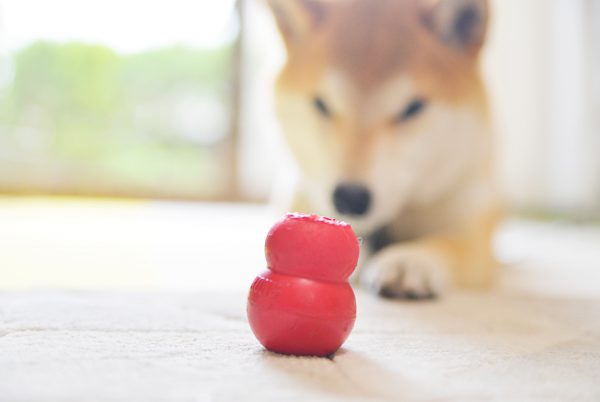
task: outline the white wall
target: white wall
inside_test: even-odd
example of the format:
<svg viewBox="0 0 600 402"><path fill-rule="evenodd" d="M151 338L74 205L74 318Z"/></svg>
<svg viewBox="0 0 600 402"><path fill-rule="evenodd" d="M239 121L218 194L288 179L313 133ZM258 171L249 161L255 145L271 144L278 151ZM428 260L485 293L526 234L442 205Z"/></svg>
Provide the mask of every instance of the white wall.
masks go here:
<svg viewBox="0 0 600 402"><path fill-rule="evenodd" d="M239 170L242 194L253 199L268 197L273 183L282 167L289 167L289 157L279 132L278 124L274 116L273 103L273 93L274 79L284 60L284 50L270 12L262 0L246 0L246 21L242 93L242 103L240 137L240 157Z"/></svg>

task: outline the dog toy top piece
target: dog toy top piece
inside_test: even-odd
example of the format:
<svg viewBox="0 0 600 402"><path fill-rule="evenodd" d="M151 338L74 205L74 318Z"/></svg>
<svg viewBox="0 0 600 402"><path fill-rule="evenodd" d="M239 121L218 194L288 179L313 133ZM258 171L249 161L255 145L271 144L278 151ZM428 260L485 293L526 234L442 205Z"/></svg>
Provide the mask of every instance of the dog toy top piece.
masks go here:
<svg viewBox="0 0 600 402"><path fill-rule="evenodd" d="M355 322L356 308L354 293L347 281L358 261L359 245L356 237L349 224L329 218L294 213L288 214L271 228L266 238L265 253L269 269L258 276L252 284L248 298L247 312L250 325L258 340L269 350L286 354L324 356L334 353L347 338Z"/></svg>
<svg viewBox="0 0 600 402"><path fill-rule="evenodd" d="M336 282L346 282L356 266L359 253L359 245L356 237L350 225L342 221L315 215L309 215L294 213L290 213L272 227L266 238L265 251L268 268L277 273L302 277L311 279Z"/></svg>

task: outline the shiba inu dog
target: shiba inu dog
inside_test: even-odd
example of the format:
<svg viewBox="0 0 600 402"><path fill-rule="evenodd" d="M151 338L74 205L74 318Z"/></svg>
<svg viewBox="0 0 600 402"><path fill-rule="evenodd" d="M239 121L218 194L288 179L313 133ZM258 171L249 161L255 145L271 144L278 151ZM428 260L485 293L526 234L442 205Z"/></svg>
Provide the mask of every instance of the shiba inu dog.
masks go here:
<svg viewBox="0 0 600 402"><path fill-rule="evenodd" d="M358 280L367 288L385 297L424 298L439 295L449 283L477 288L492 283L495 265L490 246L492 232L500 214L499 202L492 180L492 134L485 89L479 72L478 59L485 36L488 17L487 0L268 0L285 45L288 58L276 82L276 109L283 133L302 174L290 210L334 216L350 222L358 234L366 240Z"/></svg>

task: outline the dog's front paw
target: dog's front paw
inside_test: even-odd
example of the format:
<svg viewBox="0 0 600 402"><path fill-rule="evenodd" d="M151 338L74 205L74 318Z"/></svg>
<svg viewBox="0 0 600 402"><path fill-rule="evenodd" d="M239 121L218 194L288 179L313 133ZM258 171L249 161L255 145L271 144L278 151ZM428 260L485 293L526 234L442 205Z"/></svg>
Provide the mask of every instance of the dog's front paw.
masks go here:
<svg viewBox="0 0 600 402"><path fill-rule="evenodd" d="M369 290L383 297L417 299L436 297L442 293L446 286L447 280L447 266L435 252L424 247L404 246L391 246L376 254L367 264L361 276L361 284Z"/></svg>

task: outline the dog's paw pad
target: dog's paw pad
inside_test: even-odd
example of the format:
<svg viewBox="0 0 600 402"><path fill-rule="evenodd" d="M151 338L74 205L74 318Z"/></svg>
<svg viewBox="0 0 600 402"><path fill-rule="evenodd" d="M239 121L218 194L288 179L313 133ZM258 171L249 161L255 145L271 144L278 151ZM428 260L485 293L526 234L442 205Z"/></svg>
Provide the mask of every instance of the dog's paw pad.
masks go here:
<svg viewBox="0 0 600 402"><path fill-rule="evenodd" d="M361 278L361 283L369 290L383 297L390 298L421 299L436 297L442 293L446 284L446 270L439 258L426 250L397 247L392 249L382 251L369 262Z"/></svg>

